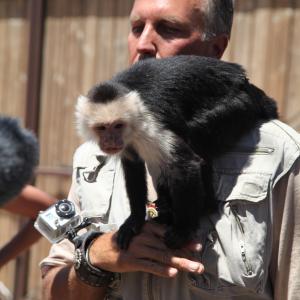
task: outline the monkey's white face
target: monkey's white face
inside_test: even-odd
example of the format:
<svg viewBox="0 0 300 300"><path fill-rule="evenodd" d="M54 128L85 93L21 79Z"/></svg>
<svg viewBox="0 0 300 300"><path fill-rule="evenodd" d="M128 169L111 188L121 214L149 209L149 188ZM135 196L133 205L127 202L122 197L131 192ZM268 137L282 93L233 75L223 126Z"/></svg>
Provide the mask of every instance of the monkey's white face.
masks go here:
<svg viewBox="0 0 300 300"><path fill-rule="evenodd" d="M140 120L139 114L142 112L139 109L139 95L135 92L130 92L130 93L118 99L105 103L95 103L91 101L87 97L79 96L76 108L77 125L79 133L87 140L93 139L100 147L102 151L110 155L117 154L119 153L135 139L135 135L140 125L136 123Z"/></svg>
<svg viewBox="0 0 300 300"><path fill-rule="evenodd" d="M83 96L79 96L76 108L77 126L78 131L85 140L92 140L100 146L101 150L110 155L118 154L122 155L123 150L128 146L132 146L143 159L150 165L155 165L163 163L170 160L171 151L176 140L171 132L161 127L159 122L152 113L148 110L140 96L135 90L126 95L105 103L96 103Z"/></svg>

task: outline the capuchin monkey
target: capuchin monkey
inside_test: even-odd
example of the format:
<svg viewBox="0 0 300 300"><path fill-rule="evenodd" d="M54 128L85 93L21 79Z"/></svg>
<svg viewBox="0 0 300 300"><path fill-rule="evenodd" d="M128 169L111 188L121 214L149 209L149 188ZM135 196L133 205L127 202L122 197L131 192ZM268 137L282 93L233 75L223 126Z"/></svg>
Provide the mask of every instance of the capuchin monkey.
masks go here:
<svg viewBox="0 0 300 300"><path fill-rule="evenodd" d="M127 192L130 202L131 214L120 228L117 237L117 242L120 248L125 249L129 246L130 240L139 232L145 221L147 193L145 161L151 175L154 177L158 199L159 221L167 224L168 228L164 237L166 245L171 248L180 248L193 239L200 217L213 211L217 207L212 185L212 160L230 150L244 134L262 122L278 117L276 105L264 92L249 82L242 67L239 65L210 58L195 56L176 56L163 59L149 59L141 61L107 81L94 86L86 96L79 97L76 109L78 129L86 140L92 140L99 144L101 150L109 155L120 155L124 170Z"/></svg>

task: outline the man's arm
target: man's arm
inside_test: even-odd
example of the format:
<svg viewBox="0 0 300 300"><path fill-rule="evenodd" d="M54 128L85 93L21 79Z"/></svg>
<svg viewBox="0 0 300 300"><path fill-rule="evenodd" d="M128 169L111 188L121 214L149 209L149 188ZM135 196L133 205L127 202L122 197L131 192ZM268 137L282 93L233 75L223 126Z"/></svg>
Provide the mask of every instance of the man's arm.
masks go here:
<svg viewBox="0 0 300 300"><path fill-rule="evenodd" d="M90 286L84 283L77 278L75 271L72 265L67 265L63 266L59 266L53 267L47 270L46 269L42 270L43 276L43 299L48 300L79 300L83 299L88 300L94 300L104 299L106 291L106 287L100 288Z"/></svg>
<svg viewBox="0 0 300 300"><path fill-rule="evenodd" d="M274 293L274 299L279 300L290 300L299 298L300 288L300 266L299 262L300 256L300 175L300 158L298 158L291 171L279 181L273 193L274 197L273 202L274 223L273 238L273 250L270 268L270 274L272 281Z"/></svg>
<svg viewBox="0 0 300 300"><path fill-rule="evenodd" d="M51 205L55 203L56 199L52 197L46 193L35 187L30 185L26 185L18 196L13 199L9 201L4 205L1 208L18 215L32 219L36 218L39 211L47 209Z"/></svg>
<svg viewBox="0 0 300 300"><path fill-rule="evenodd" d="M106 233L95 239L90 248L89 254L90 262L95 266L109 271L122 273L125 272L132 272L141 271L150 273L159 276L172 278L175 277L179 270L201 274L204 270L203 265L199 262L192 258L192 251L201 251L200 244L192 244L185 249L173 251L167 249L162 239L165 231L164 227L154 223L148 222L143 228L142 232L133 239L127 251L122 251L118 249L115 240L115 233ZM44 300L51 300L72 299L74 300L81 299L83 294L85 299L89 300L98 299L103 299L107 288L94 288L83 283L77 278L73 267L69 265L67 266L57 266L43 272Z"/></svg>
<svg viewBox="0 0 300 300"><path fill-rule="evenodd" d="M3 246L0 250L0 268L12 259L18 256L22 252L26 250L40 238L41 236L36 230L33 225L36 217L39 211L47 209L51 205L55 202L55 198L51 197L46 193L33 186L27 185L21 192L17 197L8 202L3 206L1 208L13 213L20 215L24 217L28 217L31 219L24 224L22 228L18 231L14 237Z"/></svg>

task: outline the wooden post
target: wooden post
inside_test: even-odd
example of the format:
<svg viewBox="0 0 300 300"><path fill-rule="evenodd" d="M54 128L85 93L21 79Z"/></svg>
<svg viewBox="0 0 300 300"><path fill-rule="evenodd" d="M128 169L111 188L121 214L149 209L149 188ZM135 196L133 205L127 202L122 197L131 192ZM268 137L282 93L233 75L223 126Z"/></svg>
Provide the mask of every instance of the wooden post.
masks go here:
<svg viewBox="0 0 300 300"><path fill-rule="evenodd" d="M41 87L42 61L43 45L43 40L45 17L46 0L29 0L28 9L28 17L30 24L29 49L28 61L27 84L26 106L25 123L25 127L38 134L39 124L40 91ZM28 276L29 252L26 252L17 258L16 265L14 291L14 300L20 300L26 295L27 289ZM24 220L20 220L20 227L24 225Z"/></svg>
<svg viewBox="0 0 300 300"><path fill-rule="evenodd" d="M34 131L37 135L39 124L39 115L41 82L42 68L43 41L44 31L46 1L47 0L29 0L28 10L28 14L30 22L29 52L28 63L28 71L27 94L26 105L25 126Z"/></svg>

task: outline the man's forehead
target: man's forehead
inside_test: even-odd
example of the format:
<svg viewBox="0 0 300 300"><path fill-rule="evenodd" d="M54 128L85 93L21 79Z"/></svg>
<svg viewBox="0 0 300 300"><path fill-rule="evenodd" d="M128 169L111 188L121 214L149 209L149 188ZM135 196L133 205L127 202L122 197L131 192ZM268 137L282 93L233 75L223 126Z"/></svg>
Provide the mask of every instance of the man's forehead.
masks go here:
<svg viewBox="0 0 300 300"><path fill-rule="evenodd" d="M170 22L184 22L191 18L193 13L200 11L207 0L135 0L131 13L130 18L131 22L142 20L149 18L157 19L162 18Z"/></svg>
<svg viewBox="0 0 300 300"><path fill-rule="evenodd" d="M160 20L162 19L169 22L170 23L183 23L187 20L186 19L180 16L170 15L156 15L155 17ZM148 18L146 17L148 16L141 15L143 14L132 14L130 17L130 21L132 22L143 21Z"/></svg>

